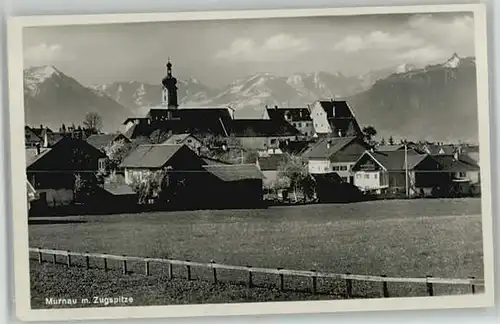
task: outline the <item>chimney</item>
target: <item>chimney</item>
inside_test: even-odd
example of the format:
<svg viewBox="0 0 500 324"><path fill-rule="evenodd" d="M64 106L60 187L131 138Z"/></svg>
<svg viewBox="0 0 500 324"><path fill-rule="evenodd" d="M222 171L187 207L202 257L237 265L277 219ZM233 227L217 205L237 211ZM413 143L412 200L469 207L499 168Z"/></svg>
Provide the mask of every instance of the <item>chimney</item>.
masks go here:
<svg viewBox="0 0 500 324"><path fill-rule="evenodd" d="M45 148L49 147L48 139L47 130L44 130L44 144L43 144Z"/></svg>
<svg viewBox="0 0 500 324"><path fill-rule="evenodd" d="M278 105L275 105L275 109L278 109Z"/></svg>

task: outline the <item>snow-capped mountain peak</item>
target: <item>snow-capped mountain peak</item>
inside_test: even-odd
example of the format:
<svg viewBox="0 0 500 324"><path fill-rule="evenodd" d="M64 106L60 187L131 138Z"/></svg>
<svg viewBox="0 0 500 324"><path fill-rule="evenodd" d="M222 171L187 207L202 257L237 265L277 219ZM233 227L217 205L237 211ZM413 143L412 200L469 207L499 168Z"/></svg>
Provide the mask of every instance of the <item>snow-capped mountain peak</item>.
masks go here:
<svg viewBox="0 0 500 324"><path fill-rule="evenodd" d="M417 68L416 66L411 64L405 63L396 67L396 73L398 74L410 72L416 70Z"/></svg>
<svg viewBox="0 0 500 324"><path fill-rule="evenodd" d="M457 68L460 64L462 60L458 55L457 53L454 53L453 56L444 63L444 66L450 68Z"/></svg>
<svg viewBox="0 0 500 324"><path fill-rule="evenodd" d="M40 83L44 82L46 79L50 78L55 75L56 76L60 76L61 72L51 65L46 65L44 66L36 67L32 67L26 70L26 75L33 81Z"/></svg>

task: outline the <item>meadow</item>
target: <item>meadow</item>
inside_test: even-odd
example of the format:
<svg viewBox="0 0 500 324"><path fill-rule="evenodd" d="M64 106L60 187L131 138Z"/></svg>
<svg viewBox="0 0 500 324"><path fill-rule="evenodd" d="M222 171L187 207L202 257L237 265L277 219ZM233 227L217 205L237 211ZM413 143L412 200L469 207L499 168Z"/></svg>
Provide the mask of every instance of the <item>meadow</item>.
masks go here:
<svg viewBox="0 0 500 324"><path fill-rule="evenodd" d="M272 268L282 268L331 272L404 277L420 277L431 276L452 278L483 277L483 265L480 199L376 201L348 204L324 204L273 208L257 210L192 211L113 215L40 218L30 219L29 232L30 247L148 257L157 257L204 262L216 261L220 263ZM210 270L193 269L193 277L203 281L185 281L170 290L157 288L166 284L165 270L158 265L151 268L151 277L143 277L143 264L131 265L130 269L138 273L125 276L119 273L119 264L110 264L118 272L103 273L97 270L71 269L72 275L66 275L69 271L62 266L42 265L31 262L32 302L41 307L41 301L54 290L58 295L71 293L68 287L78 285L78 289L103 289L116 280L122 284L113 286L115 290L130 287L151 286L151 281L159 283L140 298L140 289L131 289L142 305L156 304L281 300L299 300L325 298L342 298L343 283L332 280L318 280L319 296L310 297L306 292L309 282L304 278L286 278L286 285L290 292L273 291L278 280L271 275L256 276L254 280L258 288L248 289L241 285L247 276L235 272L221 271L219 278L227 288L225 293L211 293L201 286L214 287L203 280L210 281ZM426 286L421 284L390 284L391 297L426 295ZM380 297L380 283L356 282L353 288L357 297ZM467 293L470 287L435 285L435 295ZM185 276L185 269L173 269L177 276ZM97 261L93 260L93 266L98 266ZM198 292L188 294L193 289Z"/></svg>

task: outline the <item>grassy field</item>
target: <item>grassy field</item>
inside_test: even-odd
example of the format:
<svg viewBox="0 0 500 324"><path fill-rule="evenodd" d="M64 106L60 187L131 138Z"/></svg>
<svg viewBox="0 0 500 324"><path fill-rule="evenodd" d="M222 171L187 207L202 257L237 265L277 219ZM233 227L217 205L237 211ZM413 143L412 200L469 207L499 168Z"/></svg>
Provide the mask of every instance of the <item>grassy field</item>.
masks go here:
<svg viewBox="0 0 500 324"><path fill-rule="evenodd" d="M407 277L423 277L427 275L456 278L483 277L482 236L479 198L448 200L377 201L352 204L279 207L262 210L236 210L154 213L129 215L81 216L58 218L38 218L30 220L29 231L30 246L68 250L150 257L166 257L205 262L212 260L228 264L308 270ZM49 275L57 270L49 270L47 265L33 265L32 270L32 304L37 305L54 289L60 295L64 293L63 278L81 278L83 289L106 286L107 280L141 283L149 287L150 282L163 277L165 268L152 267L152 278L145 278L138 274L121 278L92 275L92 270L73 269L79 274L72 277ZM202 302L212 301L271 300L283 297L281 292L276 296L270 292L264 297L255 298L243 286L240 293L219 294L212 300L212 293L199 293L193 298ZM425 285L405 284L390 284L391 296L409 296L426 295ZM380 283L355 282L354 293L361 296L371 297L380 295ZM299 292L308 287L307 279L287 278L287 285L298 291L287 293L286 298L298 300L307 299ZM318 281L318 288L330 298L336 298L344 288L342 282ZM436 285L435 294L466 293L469 287L453 287ZM246 279L246 275L221 271L219 280L236 283ZM165 297L161 304L192 302L185 292L175 298ZM278 282L276 277L262 275L254 278L258 286ZM211 271L195 269L192 276L209 280ZM200 283L181 285L188 291ZM142 271L143 265L131 265L131 270ZM184 276L184 269L174 269ZM144 304L153 303L148 299ZM109 264L118 268L119 264Z"/></svg>

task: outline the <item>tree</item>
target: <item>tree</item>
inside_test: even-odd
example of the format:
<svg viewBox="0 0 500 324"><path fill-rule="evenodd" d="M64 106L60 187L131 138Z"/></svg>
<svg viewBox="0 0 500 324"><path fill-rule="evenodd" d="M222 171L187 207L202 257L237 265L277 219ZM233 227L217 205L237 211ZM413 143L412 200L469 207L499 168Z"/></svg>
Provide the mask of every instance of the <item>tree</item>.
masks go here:
<svg viewBox="0 0 500 324"><path fill-rule="evenodd" d="M307 167L303 162L301 158L297 156L288 156L285 162L278 166L278 180L281 184L285 183L289 184L289 187L292 188L296 201L297 199L297 191L302 192L302 193L306 199L310 199L314 198L315 194L315 181L313 177L309 174Z"/></svg>
<svg viewBox="0 0 500 324"><path fill-rule="evenodd" d="M94 112L90 112L86 114L86 115L83 122L84 128L92 133L99 133L102 127L102 118L98 113Z"/></svg>
<svg viewBox="0 0 500 324"><path fill-rule="evenodd" d="M171 168L168 167L162 170L147 173L143 175L142 179L134 178L132 180L131 186L138 196L139 204L146 204L155 201L158 203L171 203L176 202L176 199L179 193L184 186L185 182L182 174L174 172Z"/></svg>
<svg viewBox="0 0 500 324"><path fill-rule="evenodd" d="M119 141L113 142L104 147L105 152L108 157L108 170L115 170L122 161L126 155L130 152L132 148L132 144L124 141L123 139Z"/></svg>
<svg viewBox="0 0 500 324"><path fill-rule="evenodd" d="M152 144L158 144L162 143L169 138L172 134L172 131L166 132L162 130L158 129L156 130L154 130L149 137Z"/></svg>
<svg viewBox="0 0 500 324"><path fill-rule="evenodd" d="M388 140L389 145L394 145L395 143L395 142L392 136L390 136Z"/></svg>
<svg viewBox="0 0 500 324"><path fill-rule="evenodd" d="M386 144L385 138L382 138L379 144L381 146L387 145Z"/></svg>
<svg viewBox="0 0 500 324"><path fill-rule="evenodd" d="M74 183L74 191L75 201L84 202L95 194L95 191L98 186L98 180L95 174L91 173L76 173Z"/></svg>
<svg viewBox="0 0 500 324"><path fill-rule="evenodd" d="M377 133L376 129L372 126L367 126L362 129L365 141L372 146L373 146L377 143L374 142L374 138L377 134Z"/></svg>

